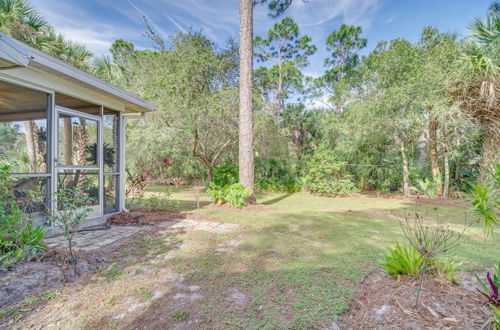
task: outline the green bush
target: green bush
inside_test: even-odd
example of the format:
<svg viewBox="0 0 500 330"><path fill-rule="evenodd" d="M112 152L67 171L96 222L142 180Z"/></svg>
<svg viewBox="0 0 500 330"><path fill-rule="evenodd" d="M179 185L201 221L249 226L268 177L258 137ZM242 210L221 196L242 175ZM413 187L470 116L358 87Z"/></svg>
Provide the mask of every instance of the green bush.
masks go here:
<svg viewBox="0 0 500 330"><path fill-rule="evenodd" d="M223 203L226 201L225 197L227 192L228 186L219 186L211 182L208 187L206 191L207 195L216 203Z"/></svg>
<svg viewBox="0 0 500 330"><path fill-rule="evenodd" d="M389 249L384 255L385 259L385 263L381 265L384 270L390 275L397 277L403 275L407 275L416 276L420 274L423 261L422 255L411 245L403 245L397 244L394 248Z"/></svg>
<svg viewBox="0 0 500 330"><path fill-rule="evenodd" d="M211 183L209 187L206 192L211 199L216 203L221 204L227 202L234 207L240 208L247 205L249 197L251 196L251 190L245 187L239 183L235 183L231 185L222 187Z"/></svg>
<svg viewBox="0 0 500 330"><path fill-rule="evenodd" d="M240 208L247 205L249 199L253 192L248 188L244 187L241 183L236 183L229 186L226 192L225 199L231 206L235 207Z"/></svg>
<svg viewBox="0 0 500 330"><path fill-rule="evenodd" d="M17 204L13 189L11 177L7 175L9 171L9 166L3 166L0 170L0 268L5 269L10 267L23 260L30 260L35 255L46 248L42 241L47 234L42 226L32 224L32 220L23 212Z"/></svg>
<svg viewBox="0 0 500 330"><path fill-rule="evenodd" d="M322 146L315 151L310 159L305 163L304 174L304 187L311 192L333 194L346 194L353 191L356 191L356 187L351 177L345 169L347 164L345 162L338 160L333 151L328 146Z"/></svg>

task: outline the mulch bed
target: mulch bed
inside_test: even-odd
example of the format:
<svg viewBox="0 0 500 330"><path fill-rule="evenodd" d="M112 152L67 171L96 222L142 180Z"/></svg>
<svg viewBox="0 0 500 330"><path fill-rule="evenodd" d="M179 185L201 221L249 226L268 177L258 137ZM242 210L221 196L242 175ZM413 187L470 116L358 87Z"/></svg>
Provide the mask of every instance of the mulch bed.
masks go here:
<svg viewBox="0 0 500 330"><path fill-rule="evenodd" d="M7 271L0 272L0 308L26 296L30 296L59 287L69 282L74 282L83 276L95 273L98 269L106 264L103 258L98 253L80 252L74 252L75 263L69 262L70 258L69 253L65 250L57 249L53 249L40 255L34 260L22 263Z"/></svg>
<svg viewBox="0 0 500 330"><path fill-rule="evenodd" d="M109 217L106 222L106 225L135 225L139 226L146 225L155 225L161 222L183 219L189 219L209 221L218 221L216 218L202 215L197 213L181 212L170 210L154 210L136 209L129 212L123 212L115 214Z"/></svg>
<svg viewBox="0 0 500 330"><path fill-rule="evenodd" d="M414 306L418 284L417 279L410 277L403 277L398 281L378 268L360 284L352 306L340 319L347 329L365 329L369 328L400 329L488 329L488 323L491 316L491 312L484 299L474 288L455 285L441 278L431 277L426 278L421 296L419 308ZM467 273L467 277L473 276Z"/></svg>

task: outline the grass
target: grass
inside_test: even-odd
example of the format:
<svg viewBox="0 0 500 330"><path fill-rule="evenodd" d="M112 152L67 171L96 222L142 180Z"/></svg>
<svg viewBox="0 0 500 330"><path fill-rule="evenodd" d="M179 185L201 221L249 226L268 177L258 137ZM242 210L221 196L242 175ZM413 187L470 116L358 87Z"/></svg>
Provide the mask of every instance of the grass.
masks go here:
<svg viewBox="0 0 500 330"><path fill-rule="evenodd" d="M208 299L202 308L206 318L213 321L202 325L225 324L241 327L273 328L285 325L290 328L319 327L336 321L337 315L346 310L358 285L373 267L377 267L382 261L384 250L403 239L398 219L393 213L403 212L414 207L413 203L401 199L357 197L341 198L320 197L304 193L288 194L260 193L257 202L270 206L268 211L241 211L222 209L202 209L197 212L228 222L241 224L245 227L239 234L243 236L242 243L229 253L212 253L218 243L208 233L196 232L188 233L188 239L196 240L198 247L173 260L177 271L187 274L187 280L207 287L210 296L215 297L233 287L237 287L250 297L250 311L235 307L227 309L219 300ZM481 225L474 225L467 233L462 245L449 256L464 263L466 268L475 269L492 265L498 256L499 242L494 240L483 241ZM424 204L423 208L435 212L458 231L463 225L465 209ZM194 210L193 203L189 190L181 190L171 196L188 210ZM157 192L162 190L156 187Z"/></svg>
<svg viewBox="0 0 500 330"><path fill-rule="evenodd" d="M180 209L214 217L224 222L241 224L240 229L227 234L217 234L200 230L173 231L167 229L142 235L124 246L122 257L127 256L127 261L116 261L106 270L100 271L105 280L90 283L84 288L65 293L68 306L78 306L78 310L63 320L68 328L172 328L175 324L189 319L193 327L234 329L239 328L320 328L339 321L337 316L348 309L354 293L367 274L383 261L383 251L403 239L396 214L414 207L413 203L397 198L376 198L362 197L330 198L301 193L290 194L264 193L258 194L258 202L265 205L262 210L236 210L221 208L202 208L210 203L205 195L200 199L201 209L197 209L194 195L189 188L182 188L173 193L171 198L177 201ZM463 263L462 269L472 270L491 266L497 262L500 242L494 239L483 240L481 224L474 224L465 235L463 244L448 257ZM432 210L458 230L462 227L465 209L461 208L424 204L424 208ZM31 315L30 321L35 324L46 315L58 314L57 300L47 302L44 310ZM189 286L199 286L198 299L190 300ZM132 319L122 319L110 324L114 316L126 312ZM235 292L239 293L242 303L235 303L230 296ZM164 187L154 186L149 189L156 194L163 192ZM145 306L128 313L131 303ZM187 300L176 300L176 294L183 294ZM183 286L176 285L181 277ZM170 258L155 258L166 254ZM14 311L0 311L6 315Z"/></svg>

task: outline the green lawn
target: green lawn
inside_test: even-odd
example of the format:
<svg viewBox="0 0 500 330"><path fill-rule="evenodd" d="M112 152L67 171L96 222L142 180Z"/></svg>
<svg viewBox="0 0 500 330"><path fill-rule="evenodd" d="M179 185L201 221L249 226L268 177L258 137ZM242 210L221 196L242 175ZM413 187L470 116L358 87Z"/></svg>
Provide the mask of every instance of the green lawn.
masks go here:
<svg viewBox="0 0 500 330"><path fill-rule="evenodd" d="M225 222L243 224L243 229L235 233L215 238L207 233L193 232L187 235L197 243L192 250L187 250L174 261L176 270L186 275L186 281L208 288L209 292L200 307L208 326L212 324L240 327L275 328L283 325L294 328L315 327L329 324L335 320L337 315L348 308L353 291L368 273L382 261L381 257L384 249L403 238L396 214L415 207L415 203L395 198L346 197L342 198L320 197L305 193L288 194L260 193L257 201L269 207L265 210L251 211L205 208L197 210L190 189L183 189L171 195L172 199L178 200L182 210L194 211L215 217ZM465 269L481 268L498 262L500 243L497 239L483 240L481 225L475 224L467 232L460 248L449 256L463 262ZM462 208L424 204L422 208L438 213L443 221L448 221L457 231L462 228L466 210ZM239 307L227 308L216 298L234 286L247 294L251 301L244 311ZM239 246L226 253L213 253L219 244L230 239L241 241ZM150 191L161 192L163 188L155 186ZM204 197L203 202L208 203L208 199Z"/></svg>

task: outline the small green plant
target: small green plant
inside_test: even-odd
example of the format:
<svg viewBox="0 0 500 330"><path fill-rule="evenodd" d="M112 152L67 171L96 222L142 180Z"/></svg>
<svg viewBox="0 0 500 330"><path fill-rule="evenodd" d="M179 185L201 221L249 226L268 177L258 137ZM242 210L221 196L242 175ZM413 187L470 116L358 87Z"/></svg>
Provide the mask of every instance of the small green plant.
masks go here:
<svg viewBox="0 0 500 330"><path fill-rule="evenodd" d="M178 321L182 321L186 320L189 316L189 313L184 311L176 311L172 316L173 319Z"/></svg>
<svg viewBox="0 0 500 330"><path fill-rule="evenodd" d="M489 177L485 179L483 183L476 183L471 185L471 201L474 211L482 221L484 228L484 237L486 238L493 233L494 227L500 223L499 217L500 211L500 163L495 163L495 171L488 171Z"/></svg>
<svg viewBox="0 0 500 330"><path fill-rule="evenodd" d="M456 262L451 260L445 259L437 259L432 265L435 271L441 276L445 278L450 282L454 284L462 284L462 282L457 275L458 269L462 266L463 262Z"/></svg>
<svg viewBox="0 0 500 330"><path fill-rule="evenodd" d="M236 183L229 186L227 190L225 198L228 203L234 207L241 208L247 205L248 201L252 194L252 191L248 188L244 187L241 183Z"/></svg>
<svg viewBox="0 0 500 330"><path fill-rule="evenodd" d="M322 193L339 195L343 195L357 190L351 176L347 173L346 168L347 163L342 161L338 160L334 152L327 146L323 145L313 153L312 157L305 163L304 174L304 187L308 190L315 193Z"/></svg>
<svg viewBox="0 0 500 330"><path fill-rule="evenodd" d="M423 258L421 254L412 245L408 244L405 245L397 244L392 248L390 249L384 254L385 259L385 263L381 265L384 270L390 275L397 277L404 275L418 276L421 272L422 268Z"/></svg>
<svg viewBox="0 0 500 330"><path fill-rule="evenodd" d="M65 238L67 238L70 257L70 262L75 262L73 250L73 239L82 223L87 220L89 213L93 210L88 206L89 197L84 195L77 189L69 189L67 190L62 190L56 193L55 194L59 206L59 210L53 211L50 220L56 226L62 229Z"/></svg>

